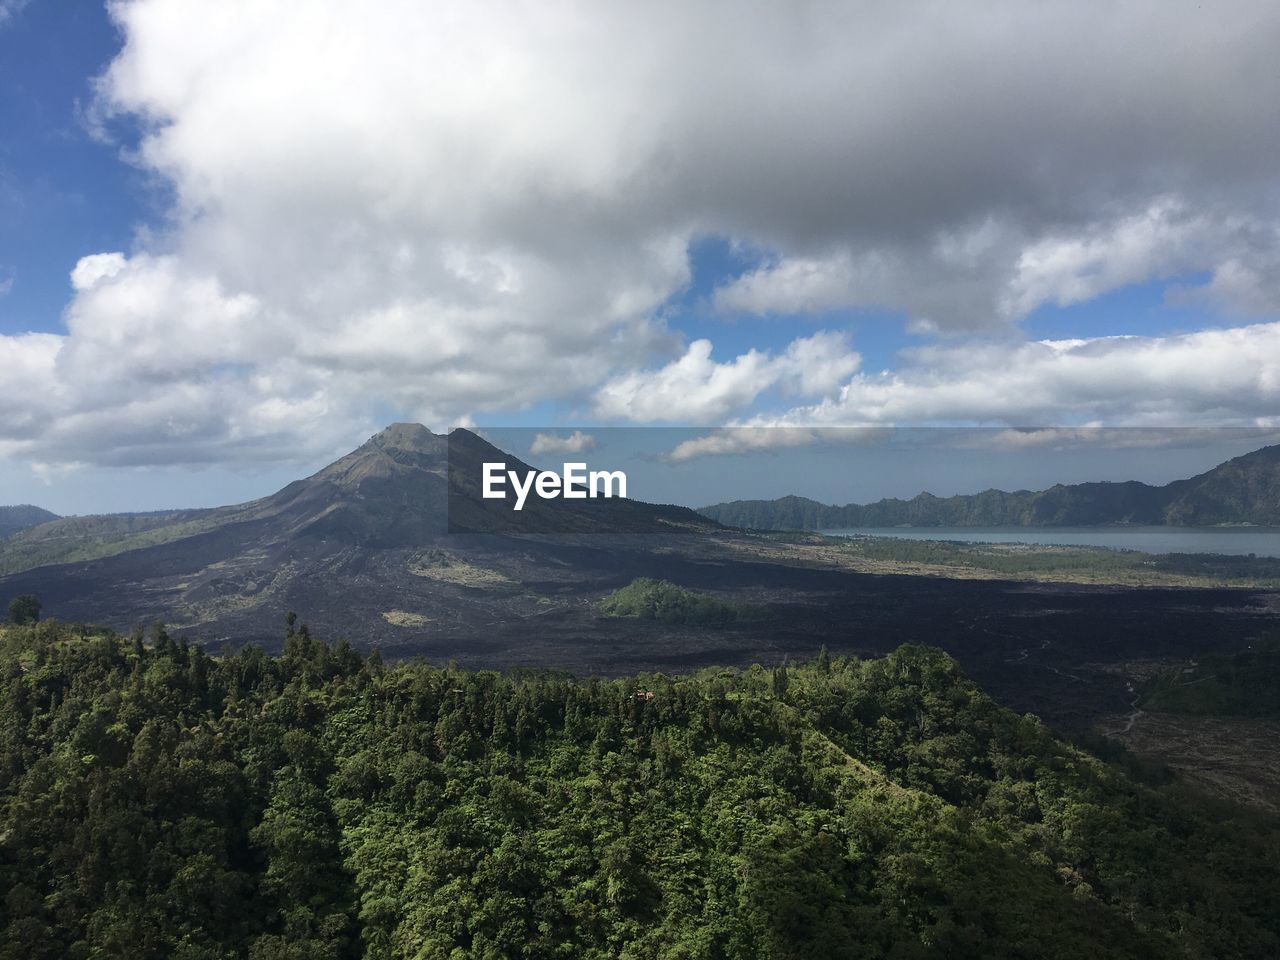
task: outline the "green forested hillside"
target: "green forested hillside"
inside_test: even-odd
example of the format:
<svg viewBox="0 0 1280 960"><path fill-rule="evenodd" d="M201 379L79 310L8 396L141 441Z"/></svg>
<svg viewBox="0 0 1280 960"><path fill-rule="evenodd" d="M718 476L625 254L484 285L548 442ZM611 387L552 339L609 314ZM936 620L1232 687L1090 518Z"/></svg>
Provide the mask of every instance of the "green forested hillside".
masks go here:
<svg viewBox="0 0 1280 960"><path fill-rule="evenodd" d="M940 652L915 646L869 662L824 656L809 666L600 681L551 674L470 672L413 664L391 667L291 629L280 659L251 648L217 660L160 633L148 644L44 624L7 630L0 653L0 958L455 958L474 957L891 958L1275 957L1280 949L1280 835L1275 824L1200 809L1056 739L1036 720L998 708Z"/></svg>

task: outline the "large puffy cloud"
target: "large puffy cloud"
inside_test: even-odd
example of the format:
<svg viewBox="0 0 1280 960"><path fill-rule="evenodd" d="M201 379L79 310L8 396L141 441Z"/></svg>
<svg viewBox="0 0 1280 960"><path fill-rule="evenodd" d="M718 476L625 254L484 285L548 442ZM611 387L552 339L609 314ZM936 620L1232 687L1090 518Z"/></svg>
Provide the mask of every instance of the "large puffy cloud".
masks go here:
<svg viewBox="0 0 1280 960"><path fill-rule="evenodd" d="M99 253L77 265L65 336L3 339L0 349L21 373L0 382L1 440L33 459L108 462L206 461L308 456L395 414L441 425L483 412L594 395L600 413L648 419L688 385L666 416L729 417L766 390L783 389L841 409L857 391L836 392L853 372L813 356L789 365L758 350L721 365L699 341L684 354L663 323L663 305L689 282L689 239L714 232L766 252L763 264L714 296L725 311L793 312L866 304L904 311L920 329L967 331L1011 323L1042 302L1070 303L1149 277L1205 272L1210 282L1179 294L1262 315L1275 311L1275 130L1280 122L1279 9L1261 2L1092 4L696 3L430 3L390 0L355 8L335 0L116 0L124 48L100 81L99 114L137 119L145 133L131 156L173 188L170 216L126 254ZM865 403L928 413L938 404L903 398L964 389L940 367L935 384L912 372L902 386L856 377ZM1048 347L1033 344L1000 357L1038 369ZM1187 415L1217 395L1190 390L1175 407ZM982 417L982 402L961 394L957 410ZM1100 404L1114 387L1092 379ZM1086 399L1067 390L1068 413ZM674 355L657 379L647 368Z"/></svg>

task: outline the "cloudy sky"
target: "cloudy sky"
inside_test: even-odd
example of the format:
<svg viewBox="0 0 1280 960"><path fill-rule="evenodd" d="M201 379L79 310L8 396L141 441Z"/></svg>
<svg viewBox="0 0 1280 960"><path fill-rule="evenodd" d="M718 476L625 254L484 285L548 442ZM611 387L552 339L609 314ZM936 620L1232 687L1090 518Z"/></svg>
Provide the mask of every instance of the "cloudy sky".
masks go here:
<svg viewBox="0 0 1280 960"><path fill-rule="evenodd" d="M0 0L0 502L35 501L65 512L226 502L264 493L396 420L489 426L727 425L1280 426L1280 6L1270 2L704 3L492 2L213 0L117 0L107 5Z"/></svg>

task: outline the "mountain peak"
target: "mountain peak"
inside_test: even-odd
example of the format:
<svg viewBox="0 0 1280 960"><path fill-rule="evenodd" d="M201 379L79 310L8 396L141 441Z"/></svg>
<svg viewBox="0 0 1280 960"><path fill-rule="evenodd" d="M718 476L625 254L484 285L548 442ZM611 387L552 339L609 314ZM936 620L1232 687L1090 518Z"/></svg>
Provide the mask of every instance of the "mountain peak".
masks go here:
<svg viewBox="0 0 1280 960"><path fill-rule="evenodd" d="M353 491L364 487L367 482L386 479L423 470L442 474L446 462L447 442L445 437L434 434L423 425L415 423L394 423L373 436L358 448L320 471L315 478L330 481Z"/></svg>
<svg viewBox="0 0 1280 960"><path fill-rule="evenodd" d="M384 448L402 449L420 452L429 452L438 448L441 437L433 433L422 424L409 422L398 422L388 426L372 437L366 444Z"/></svg>

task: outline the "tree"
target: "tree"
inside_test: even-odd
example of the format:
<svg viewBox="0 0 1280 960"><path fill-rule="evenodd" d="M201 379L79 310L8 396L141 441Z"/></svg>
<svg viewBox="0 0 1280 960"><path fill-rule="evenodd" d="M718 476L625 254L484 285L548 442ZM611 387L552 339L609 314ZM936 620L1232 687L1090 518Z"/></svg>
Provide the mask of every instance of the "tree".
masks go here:
<svg viewBox="0 0 1280 960"><path fill-rule="evenodd" d="M42 602L34 595L26 594L13 598L8 607L8 617L11 623L22 625L35 623L39 620L42 608Z"/></svg>
<svg viewBox="0 0 1280 960"><path fill-rule="evenodd" d="M786 665L784 664L774 669L772 676L772 691L775 697L779 699L785 699L789 684L789 678Z"/></svg>

